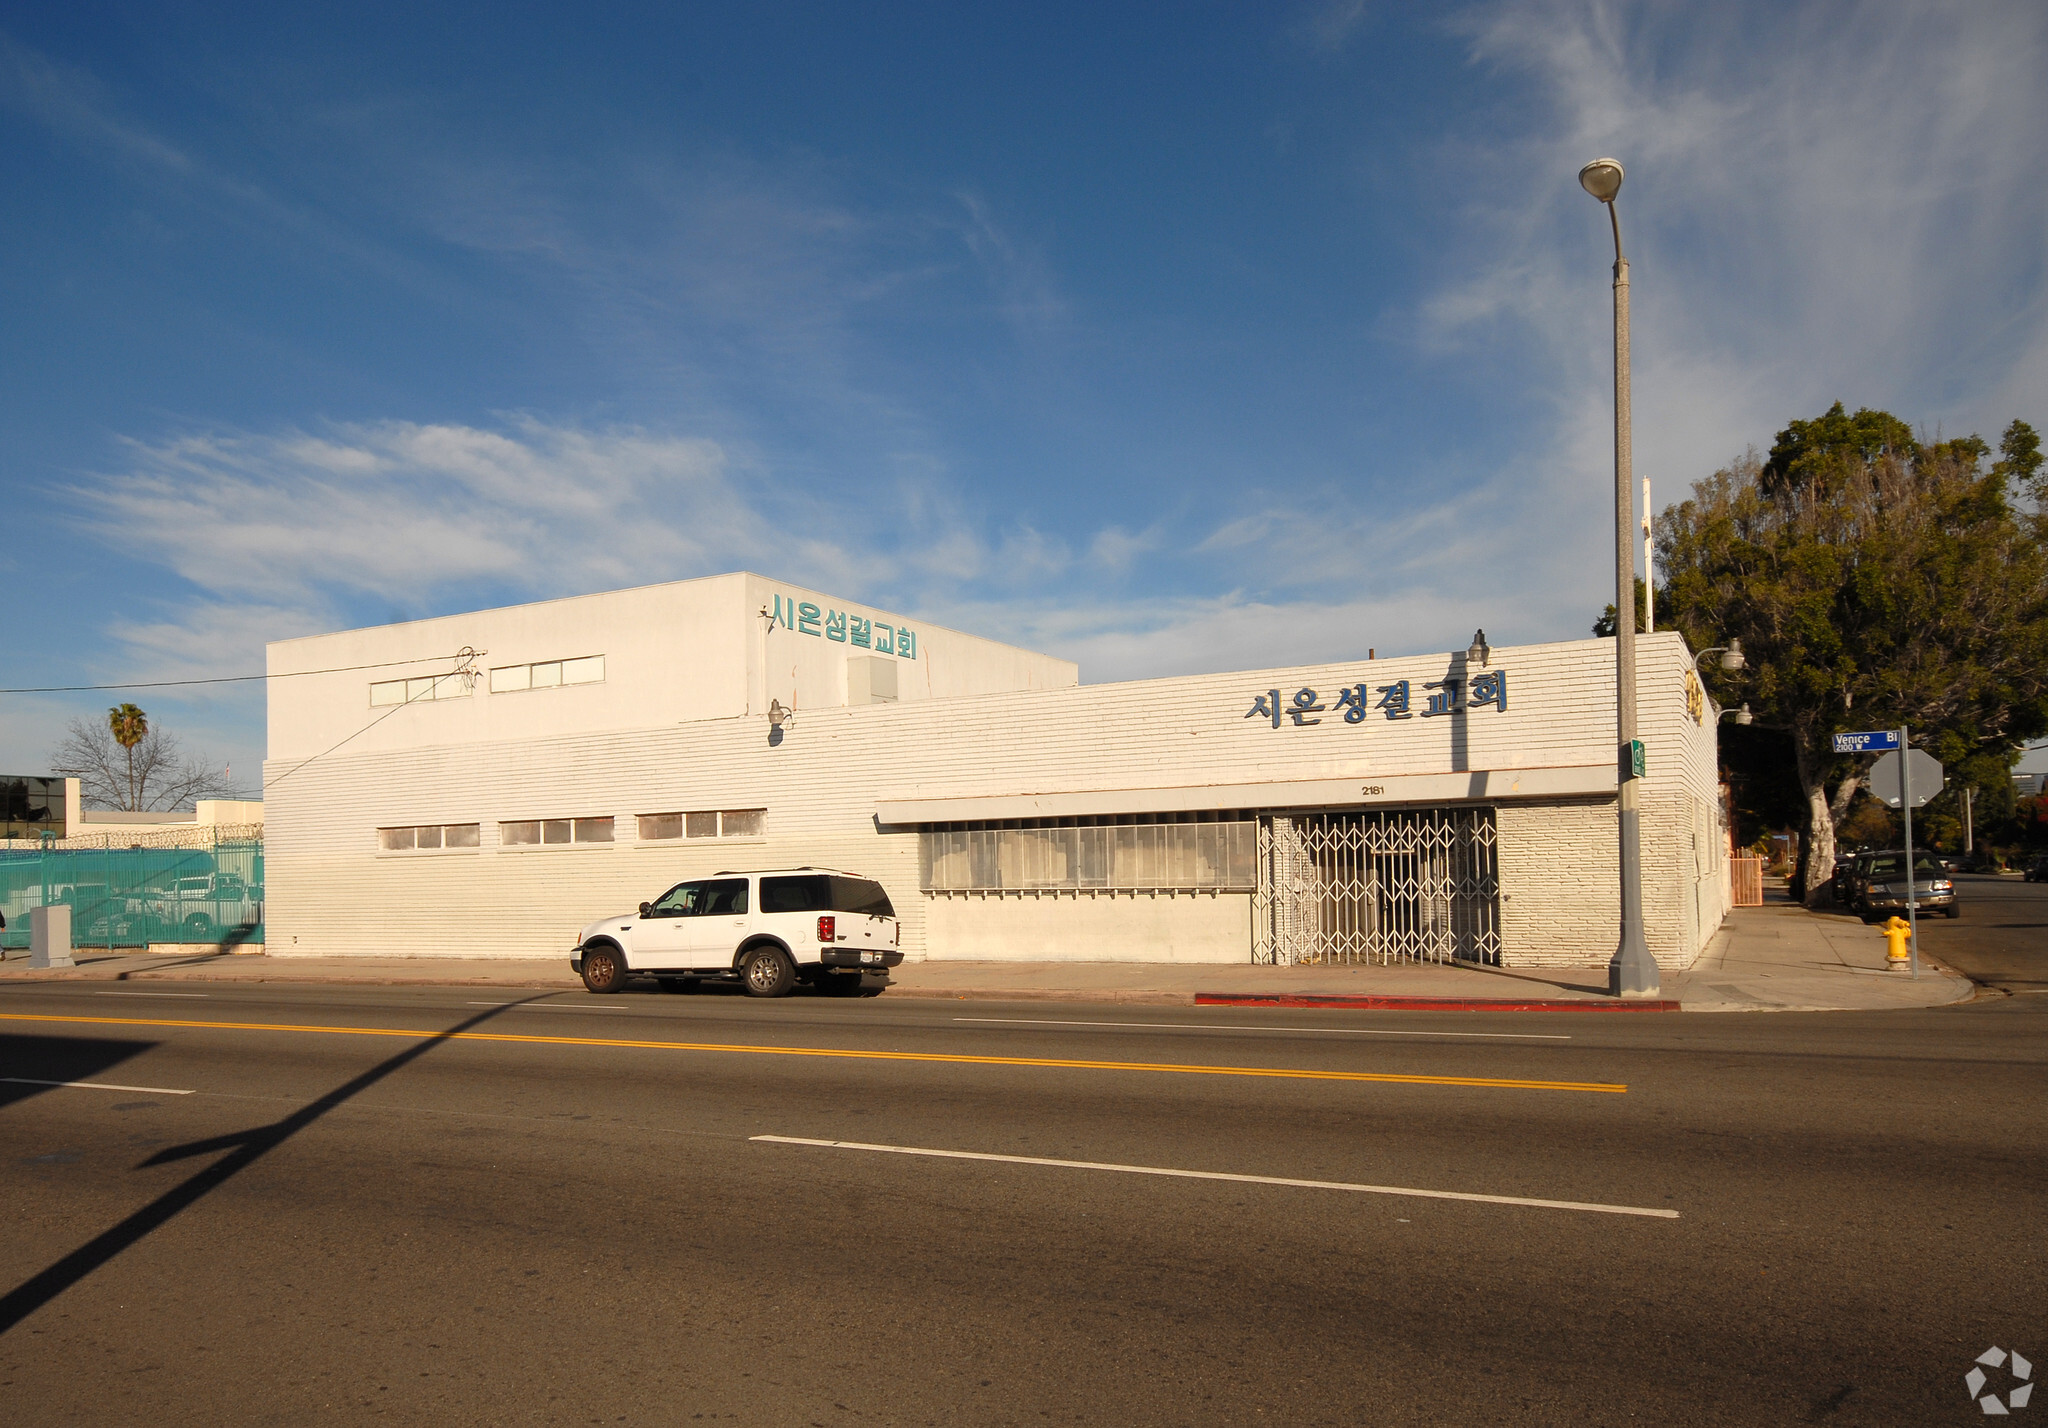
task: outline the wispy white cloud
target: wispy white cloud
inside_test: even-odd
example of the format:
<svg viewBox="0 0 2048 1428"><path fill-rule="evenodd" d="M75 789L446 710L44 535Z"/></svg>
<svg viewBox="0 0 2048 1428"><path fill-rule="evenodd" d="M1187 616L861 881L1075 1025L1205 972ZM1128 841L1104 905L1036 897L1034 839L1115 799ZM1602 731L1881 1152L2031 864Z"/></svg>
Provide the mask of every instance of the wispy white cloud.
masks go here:
<svg viewBox="0 0 2048 1428"><path fill-rule="evenodd" d="M212 634L228 609L337 615L352 603L400 600L423 607L473 587L549 593L675 578L775 559L850 580L858 562L836 541L791 534L774 523L773 503L750 494L717 443L629 428L590 430L519 418L494 431L465 425L394 422L335 426L319 434L205 433L127 445L128 465L73 489L88 519L112 546L152 554L201 594L200 623ZM153 646L172 647L163 625L140 631Z"/></svg>
<svg viewBox="0 0 2048 1428"><path fill-rule="evenodd" d="M120 116L99 81L88 72L58 62L0 32L0 103L29 114L48 127L141 164L179 175L189 175L196 169L192 158L181 149Z"/></svg>
<svg viewBox="0 0 2048 1428"><path fill-rule="evenodd" d="M1069 319L1069 308L1043 252L1018 240L997 222L988 201L972 192L957 195L966 219L960 230L961 240L981 264L999 298L1000 310L1007 321L1028 335L1038 335L1057 328Z"/></svg>
<svg viewBox="0 0 2048 1428"><path fill-rule="evenodd" d="M1296 44L1318 54L1333 55L1340 53L1365 26L1370 14L1369 0L1313 0L1287 30L1287 37Z"/></svg>
<svg viewBox="0 0 2048 1428"><path fill-rule="evenodd" d="M1533 91L1542 106L1521 136L1445 146L1457 189L1487 195L1469 211L1465 249L1477 270L1420 303L1417 325L1441 353L1510 335L1530 337L1556 419L1550 449L1528 453L1545 486L1599 468L1608 389L1604 268L1612 255L1601 211L1572 181L1579 164L1598 154L1618 154L1630 170L1619 207L1632 266L1637 466L1660 477L1660 502L1785 423L1834 401L1888 406L1910 420L1990 433L2048 392L2048 191L2038 182L2041 136L2048 131L2048 12L2033 4L1725 6L1677 10L1663 5L1521 0L1467 10L1459 22L1476 62Z"/></svg>

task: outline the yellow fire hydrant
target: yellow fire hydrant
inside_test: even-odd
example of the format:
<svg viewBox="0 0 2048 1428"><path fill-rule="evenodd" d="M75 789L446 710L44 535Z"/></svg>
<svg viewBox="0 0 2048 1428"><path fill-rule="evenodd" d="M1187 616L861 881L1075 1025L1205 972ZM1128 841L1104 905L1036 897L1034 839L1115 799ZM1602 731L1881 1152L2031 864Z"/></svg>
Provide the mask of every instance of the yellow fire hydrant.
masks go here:
<svg viewBox="0 0 2048 1428"><path fill-rule="evenodd" d="M1905 919L1894 914L1881 929L1888 942L1887 965L1889 971L1902 971L1909 969L1909 943L1911 936L1910 923Z"/></svg>

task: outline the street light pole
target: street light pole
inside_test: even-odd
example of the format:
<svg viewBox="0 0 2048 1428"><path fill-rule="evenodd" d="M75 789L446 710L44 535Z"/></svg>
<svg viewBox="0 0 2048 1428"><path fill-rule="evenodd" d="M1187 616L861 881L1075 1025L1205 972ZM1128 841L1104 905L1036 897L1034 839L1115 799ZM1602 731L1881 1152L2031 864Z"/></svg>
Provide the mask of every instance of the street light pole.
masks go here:
<svg viewBox="0 0 2048 1428"><path fill-rule="evenodd" d="M1620 932L1618 946L1609 964L1609 991L1616 996L1654 996L1660 989L1659 969L1649 950L1644 929L1639 804L1633 757L1637 728L1634 573L1629 324L1629 278L1614 201L1623 181L1623 167L1617 160L1602 157L1584 166L1578 175L1582 186L1608 209L1615 245L1613 277L1614 355L1616 613L1618 810L1620 869Z"/></svg>

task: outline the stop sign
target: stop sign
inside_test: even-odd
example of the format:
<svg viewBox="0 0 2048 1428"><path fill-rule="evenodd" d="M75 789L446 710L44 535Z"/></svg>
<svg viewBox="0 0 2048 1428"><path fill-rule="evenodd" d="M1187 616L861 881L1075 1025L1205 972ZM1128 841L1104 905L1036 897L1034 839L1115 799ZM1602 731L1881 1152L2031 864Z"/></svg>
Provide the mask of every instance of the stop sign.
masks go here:
<svg viewBox="0 0 2048 1428"><path fill-rule="evenodd" d="M1911 805L1916 808L1923 806L1944 789L1943 765L1923 750L1911 749L1904 752L1903 759L1910 762ZM1895 810L1904 806L1902 783L1902 753L1895 751L1882 755L1870 770L1869 783L1872 794Z"/></svg>

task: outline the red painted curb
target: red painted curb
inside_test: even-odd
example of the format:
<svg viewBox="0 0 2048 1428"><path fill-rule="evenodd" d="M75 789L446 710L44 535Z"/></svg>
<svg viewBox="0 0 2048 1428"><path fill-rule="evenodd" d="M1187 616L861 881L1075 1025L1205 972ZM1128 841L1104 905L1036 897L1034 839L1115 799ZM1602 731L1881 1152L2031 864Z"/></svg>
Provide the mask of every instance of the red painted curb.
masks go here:
<svg viewBox="0 0 2048 1428"><path fill-rule="evenodd" d="M1423 1011L1562 1011L1585 1012L1679 1012L1680 1002L1668 1000L1586 999L1517 999L1267 994L1226 994L1196 993L1195 1005L1238 1006L1271 1006Z"/></svg>

